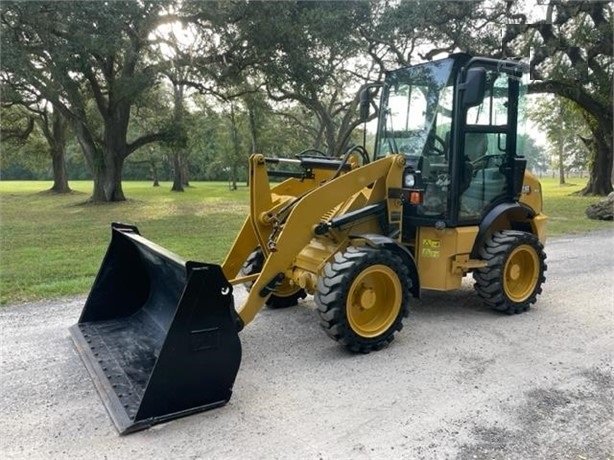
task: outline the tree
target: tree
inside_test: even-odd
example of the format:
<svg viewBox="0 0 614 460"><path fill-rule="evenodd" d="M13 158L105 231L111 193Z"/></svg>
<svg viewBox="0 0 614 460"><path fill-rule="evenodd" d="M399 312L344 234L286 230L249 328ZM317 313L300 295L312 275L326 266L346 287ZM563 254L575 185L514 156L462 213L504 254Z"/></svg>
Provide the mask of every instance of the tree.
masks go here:
<svg viewBox="0 0 614 460"><path fill-rule="evenodd" d="M66 119L56 110L52 111L44 110L39 113L37 121L49 146L49 154L51 158L53 175L53 184L50 191L57 193L69 193L73 190L69 188L65 156L68 131L68 124Z"/></svg>
<svg viewBox="0 0 614 460"><path fill-rule="evenodd" d="M535 173L541 174L548 169L550 163L548 157L545 153L543 148L537 144L534 138L527 134L519 134L518 145L519 152L527 159L527 168Z"/></svg>
<svg viewBox="0 0 614 460"><path fill-rule="evenodd" d="M614 42L613 31L612 3L604 1L590 1L568 2L551 0L543 10L540 18L529 23L526 17L518 13L519 24L509 27L502 41L504 53L515 49L526 55L531 47L533 51L530 61L534 80L529 87L530 92L549 92L565 98L581 109L592 135L585 142L592 152L590 178L583 194L606 195L612 191L614 110L613 105Z"/></svg>
<svg viewBox="0 0 614 460"><path fill-rule="evenodd" d="M576 104L566 99L557 96L548 98L541 98L536 105L529 113L531 117L545 134L551 146L551 155L554 159L554 164L559 168L559 183L564 185L566 172L573 168L583 168L588 164L586 140L590 135L590 131L585 120Z"/></svg>
<svg viewBox="0 0 614 460"><path fill-rule="evenodd" d="M42 134L37 127L34 115L21 106L8 106L3 104L0 108L1 113L2 127L0 131L0 140L2 144L2 177L12 179L39 179L44 175L47 168L40 165L46 165L46 143Z"/></svg>
<svg viewBox="0 0 614 460"><path fill-rule="evenodd" d="M65 156L68 126L67 122L58 112L51 109L49 104L41 105L40 101L27 101L22 99L18 93L4 91L2 106L6 115L8 115L8 127L6 117L3 115L3 129L0 137L1 141L11 140L15 143L23 145L34 132L35 126L39 128L48 146L47 150L51 161L51 167L53 178L53 185L49 191L56 193L71 193L68 181Z"/></svg>
<svg viewBox="0 0 614 460"><path fill-rule="evenodd" d="M369 2L248 2L243 20L237 22L239 38L248 44L251 51L247 60L252 68L262 77L269 98L280 103L297 102L309 110L317 119L319 127L315 142L322 140L329 155L339 155L347 144L349 135L359 123L356 113L357 101L353 94L365 80L351 71L356 65L356 59L361 53L361 44L357 34L357 25L368 18Z"/></svg>
<svg viewBox="0 0 614 460"><path fill-rule="evenodd" d="M171 191L180 192L184 192L184 185L188 183L187 172L187 157L185 152L187 144L187 136L186 127L184 122L185 112L184 104L185 92L185 85L176 81L178 80L172 79L173 101L173 119L171 127L173 134L173 140L164 144L170 147L172 157L173 167L173 183Z"/></svg>
<svg viewBox="0 0 614 460"><path fill-rule="evenodd" d="M92 201L120 201L125 199L121 184L121 176L125 159L140 147L163 138L165 133L147 133L131 141L127 139L132 108L139 96L156 81L157 65L147 59L151 32L165 20L165 13L172 0L135 2L129 1L105 2L3 2L0 11L3 57L2 79L25 92L35 93L46 100L70 122L83 151L94 181ZM94 100L95 111L88 108L89 100Z"/></svg>
<svg viewBox="0 0 614 460"><path fill-rule="evenodd" d="M501 45L497 34L502 30L500 22L504 15L505 9L501 2L485 2L473 0L458 2L423 0L381 3L372 12L370 22L359 30L371 56L384 70L411 65L419 61L431 60L436 57L459 51L472 52L476 54L491 53Z"/></svg>

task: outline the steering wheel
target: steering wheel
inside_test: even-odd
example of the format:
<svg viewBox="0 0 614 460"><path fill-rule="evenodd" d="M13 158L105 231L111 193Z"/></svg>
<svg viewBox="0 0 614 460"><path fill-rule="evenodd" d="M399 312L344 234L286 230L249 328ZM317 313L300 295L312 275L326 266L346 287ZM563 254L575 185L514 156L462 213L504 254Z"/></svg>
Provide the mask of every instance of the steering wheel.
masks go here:
<svg viewBox="0 0 614 460"><path fill-rule="evenodd" d="M431 151L433 155L441 156L445 155L446 148L446 144L444 140L439 136L433 133L432 138L435 141L431 147ZM440 145L435 145L438 143Z"/></svg>

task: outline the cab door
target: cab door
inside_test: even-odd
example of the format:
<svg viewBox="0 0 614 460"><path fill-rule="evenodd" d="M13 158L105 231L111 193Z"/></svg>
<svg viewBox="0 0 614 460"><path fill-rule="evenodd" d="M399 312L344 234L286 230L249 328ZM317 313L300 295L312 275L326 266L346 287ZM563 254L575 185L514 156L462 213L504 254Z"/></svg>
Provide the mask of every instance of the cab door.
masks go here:
<svg viewBox="0 0 614 460"><path fill-rule="evenodd" d="M516 146L519 82L520 76L485 66L485 95L480 104L467 108L459 107L457 142L455 156L455 186L457 200L453 200L453 217L457 224L468 225L479 223L483 216L499 203L513 200L517 192L514 179L518 174L523 175L525 162L517 159Z"/></svg>

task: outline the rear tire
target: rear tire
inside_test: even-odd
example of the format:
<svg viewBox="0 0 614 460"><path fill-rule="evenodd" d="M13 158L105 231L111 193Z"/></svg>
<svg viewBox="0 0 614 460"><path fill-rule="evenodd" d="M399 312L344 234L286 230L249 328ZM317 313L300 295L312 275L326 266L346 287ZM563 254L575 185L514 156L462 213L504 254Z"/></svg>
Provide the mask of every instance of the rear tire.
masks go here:
<svg viewBox="0 0 614 460"><path fill-rule="evenodd" d="M287 281L283 281L268 298L265 304L272 309L277 309L286 308L297 305L299 299L304 299L307 295L304 290L295 286L291 286ZM262 269L264 264L264 255L259 247L249 255L240 271L240 276L247 276L255 273L259 273ZM250 291L253 282L245 283L246 290Z"/></svg>
<svg viewBox="0 0 614 460"><path fill-rule="evenodd" d="M315 298L322 326L329 337L341 343L352 352L368 353L388 346L394 338L394 334L402 329L404 318L408 316L411 282L408 269L401 258L391 250L349 246L344 252L339 252L325 265L322 276L318 279L318 288Z"/></svg>
<svg viewBox="0 0 614 460"><path fill-rule="evenodd" d="M475 288L488 307L509 314L517 314L528 310L542 291L542 284L546 279L544 274L547 268L545 261L546 257L543 247L535 235L525 232L510 230L504 230L493 234L480 251L481 258L488 263L487 267L479 269L474 272Z"/></svg>

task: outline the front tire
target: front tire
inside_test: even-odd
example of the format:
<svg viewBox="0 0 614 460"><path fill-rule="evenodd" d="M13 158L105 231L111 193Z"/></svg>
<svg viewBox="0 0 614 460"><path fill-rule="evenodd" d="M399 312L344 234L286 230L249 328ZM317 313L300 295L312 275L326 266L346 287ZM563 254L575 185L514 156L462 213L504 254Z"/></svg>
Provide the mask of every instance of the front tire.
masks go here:
<svg viewBox="0 0 614 460"><path fill-rule="evenodd" d="M401 258L391 250L349 246L344 252L336 253L332 260L325 265L322 276L318 279L318 290L315 296L322 327L331 338L341 343L354 352L368 353L388 346L394 338L394 334L403 328L402 320L409 314L409 299L411 284L408 269Z"/></svg>
<svg viewBox="0 0 614 460"><path fill-rule="evenodd" d="M504 230L493 234L480 251L481 258L489 263L487 267L479 269L474 272L475 288L488 307L509 314L517 314L528 310L542 291L542 284L546 279L544 274L547 268L545 261L546 257L543 247L535 235L525 232L510 230Z"/></svg>

